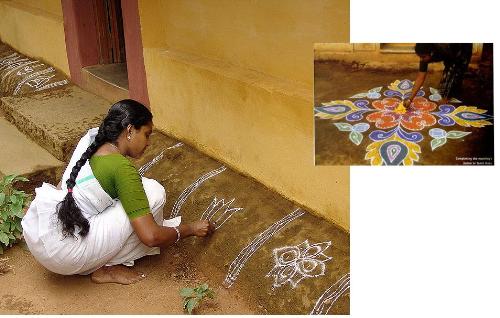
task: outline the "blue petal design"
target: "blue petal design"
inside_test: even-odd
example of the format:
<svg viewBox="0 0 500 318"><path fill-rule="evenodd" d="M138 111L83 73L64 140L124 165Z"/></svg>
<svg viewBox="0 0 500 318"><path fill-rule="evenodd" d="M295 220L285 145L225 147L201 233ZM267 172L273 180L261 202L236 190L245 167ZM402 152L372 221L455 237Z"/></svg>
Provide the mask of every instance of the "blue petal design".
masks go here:
<svg viewBox="0 0 500 318"><path fill-rule="evenodd" d="M451 126L455 125L455 121L453 119L446 115L442 115L436 114L440 119L438 120L438 124L442 125L443 126Z"/></svg>
<svg viewBox="0 0 500 318"><path fill-rule="evenodd" d="M367 123L357 123L359 124L355 124L352 129L354 131L360 132L364 132L368 130L370 127L371 126Z"/></svg>
<svg viewBox="0 0 500 318"><path fill-rule="evenodd" d="M429 135L434 138L441 138L446 137L447 134L446 131L440 128L433 128L429 130Z"/></svg>
<svg viewBox="0 0 500 318"><path fill-rule="evenodd" d="M434 101L434 102L438 101L442 99L441 95L437 94L433 94L429 96L429 100Z"/></svg>
<svg viewBox="0 0 500 318"><path fill-rule="evenodd" d="M398 128L398 127L395 128L389 131L376 130L372 131L369 135L369 138L374 141L377 141L384 140L390 137L395 133Z"/></svg>
<svg viewBox="0 0 500 318"><path fill-rule="evenodd" d="M491 119L492 117L493 116L483 114L479 114L472 112L465 111L463 112L459 112L455 115L458 117L468 121L474 121Z"/></svg>
<svg viewBox="0 0 500 318"><path fill-rule="evenodd" d="M370 101L362 99L364 100L356 100L354 103L354 105L360 108L370 109L369 108L369 102Z"/></svg>
<svg viewBox="0 0 500 318"><path fill-rule="evenodd" d="M425 96L425 92L423 90L419 90L416 95L416 97L421 97ZM403 98L406 99L410 98L410 97L412 93L413 92L408 92L404 94Z"/></svg>
<svg viewBox="0 0 500 318"><path fill-rule="evenodd" d="M364 118L363 114L369 110L361 110L352 113L347 116L346 115L346 120L351 121L358 121Z"/></svg>
<svg viewBox="0 0 500 318"><path fill-rule="evenodd" d="M409 150L407 146L399 141L392 140L387 142L386 142L381 146L379 151L385 165L400 165L404 160L408 154Z"/></svg>
<svg viewBox="0 0 500 318"><path fill-rule="evenodd" d="M448 114L454 111L455 109L455 107L451 105L445 104L443 104L439 106L439 112L433 112L433 114L438 114L436 115L444 114Z"/></svg>
<svg viewBox="0 0 500 318"><path fill-rule="evenodd" d="M402 98L403 96L400 92L392 90L387 90L385 91L384 92L384 96L389 97L398 97Z"/></svg>
<svg viewBox="0 0 500 318"><path fill-rule="evenodd" d="M338 104L340 105L330 106L322 106L316 107L316 110L324 113L336 115L346 113L350 111L351 109L351 107L344 105Z"/></svg>
<svg viewBox="0 0 500 318"><path fill-rule="evenodd" d="M381 94L377 92L369 92L367 95L368 98L373 99L377 99L381 97Z"/></svg>
<svg viewBox="0 0 500 318"><path fill-rule="evenodd" d="M398 84L398 88L402 90L407 90L412 88L413 87L413 83L409 80L408 79L404 79Z"/></svg>
<svg viewBox="0 0 500 318"><path fill-rule="evenodd" d="M402 128L397 127L397 135L404 139L411 142L415 142L417 143L423 140L423 136L421 133L415 132L408 132L404 131Z"/></svg>

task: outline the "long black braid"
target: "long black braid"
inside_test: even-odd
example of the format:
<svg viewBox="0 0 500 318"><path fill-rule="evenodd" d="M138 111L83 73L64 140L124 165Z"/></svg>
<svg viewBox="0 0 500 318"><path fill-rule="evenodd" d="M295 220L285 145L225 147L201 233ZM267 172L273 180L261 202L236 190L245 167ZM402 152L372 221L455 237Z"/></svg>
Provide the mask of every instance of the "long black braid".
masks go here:
<svg viewBox="0 0 500 318"><path fill-rule="evenodd" d="M80 170L98 149L106 142L115 143L119 136L129 124L133 125L136 129L140 129L140 127L147 124L152 121L152 113L143 105L135 100L126 99L118 102L112 105L107 115L101 124L94 141L87 149L73 167L69 178L66 182L68 192L63 200L57 206L57 215L62 227L62 233L64 237L72 236L75 237L75 231L78 227L80 236L84 237L88 234L90 226L88 221L83 215L80 209L73 198L72 191L76 183L76 179Z"/></svg>

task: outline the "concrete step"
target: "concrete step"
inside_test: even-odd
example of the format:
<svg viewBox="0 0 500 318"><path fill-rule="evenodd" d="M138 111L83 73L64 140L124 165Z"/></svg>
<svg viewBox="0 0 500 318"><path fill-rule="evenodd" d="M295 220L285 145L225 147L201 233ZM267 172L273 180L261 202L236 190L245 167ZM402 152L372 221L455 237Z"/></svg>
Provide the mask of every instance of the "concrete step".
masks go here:
<svg viewBox="0 0 500 318"><path fill-rule="evenodd" d="M61 177L65 166L64 162L57 159L44 149L28 138L13 125L0 115L0 176L14 174L21 175L27 177L30 181L26 183L19 182L16 186L20 189L28 193L32 193L36 187L40 186L44 182L56 184Z"/></svg>
<svg viewBox="0 0 500 318"><path fill-rule="evenodd" d="M83 79L82 87L91 92L106 99L110 102L113 103L120 100L129 98L128 83L126 64L124 63L117 64L112 64L89 66L82 69L82 81Z"/></svg>
<svg viewBox="0 0 500 318"><path fill-rule="evenodd" d="M89 128L98 126L107 113L110 103L106 100L82 89L74 85L70 85L64 88L54 91L19 97L5 97L1 98L0 108L4 111L6 119L12 123L21 131L59 160L67 162L78 140Z"/></svg>
<svg viewBox="0 0 500 318"><path fill-rule="evenodd" d="M207 216L220 226L211 238L203 239L189 238L177 244L196 260L198 266L210 280L211 285L222 285L229 289L237 289L239 295L247 295L247 301L260 306L262 313L275 314L349 314L350 258L349 234L306 209L295 204L250 178L242 175L221 163L155 130L151 138L151 144L142 158L134 162L138 168L148 163L163 152L163 157L146 172L145 176L159 181L166 188L167 198L163 213L165 218L181 215L184 222L191 222Z"/></svg>

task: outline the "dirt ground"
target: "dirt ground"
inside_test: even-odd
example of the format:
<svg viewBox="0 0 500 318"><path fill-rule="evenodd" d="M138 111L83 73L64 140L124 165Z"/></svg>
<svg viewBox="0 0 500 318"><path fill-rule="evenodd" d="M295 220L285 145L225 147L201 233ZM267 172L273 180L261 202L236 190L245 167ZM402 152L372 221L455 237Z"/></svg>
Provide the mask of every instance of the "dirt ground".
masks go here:
<svg viewBox="0 0 500 318"><path fill-rule="evenodd" d="M91 282L89 276L61 276L45 270L32 256L25 245L19 244L9 250L1 257L9 257L14 271L0 277L0 286L10 286L0 290L0 314L183 314L182 301L178 291L184 287L194 287L206 281L215 291L216 298L199 307L198 314L308 314L325 291L350 271L350 246L349 233L305 210L304 214L271 236L243 263L233 285L227 289L223 286L232 265L246 247L275 222L297 208L296 204L273 192L257 182L234 171L228 169L206 182L190 195L180 211L184 222L196 221L214 198L236 199L233 207L244 208L226 220L210 238L188 238L165 250L159 255L145 257L136 261L135 269L148 275L146 279L134 285L124 286L113 284L98 285ZM145 176L156 179L165 187L167 198L163 212L167 219L184 190L201 175L221 166L220 162L203 155L188 145L184 145L165 151L164 158L146 172ZM314 278L304 279L295 287L287 283L273 288L275 278L266 275L276 266L273 251L280 248L297 246L305 241L327 245L323 259L324 267L321 274ZM179 141L155 131L151 136L151 145L141 159L134 163L139 167L153 158L163 149L176 145ZM350 295L348 287L330 307L328 314L350 314ZM321 261L312 258L316 265Z"/></svg>
<svg viewBox="0 0 500 318"><path fill-rule="evenodd" d="M178 291L184 287L194 287L201 283L206 282L215 290L216 299L206 301L197 309L196 313L209 315L226 314L259 314L258 308L253 308L234 290L229 291L213 281L202 272L197 269L198 265L189 257L187 253L174 246L162 251L160 255L148 256L136 261L135 268L147 275L146 279L136 284L126 286L117 284L96 284L92 283L89 276L64 276L52 273L43 268L33 257L27 249L26 244L21 243L6 251L2 257L9 257L8 264L14 267L13 271L0 276L0 314L183 314L182 301Z"/></svg>
<svg viewBox="0 0 500 318"><path fill-rule="evenodd" d="M315 80L314 84L315 106L334 100L344 100L355 94L367 91L372 88L380 86L386 86L397 79L401 80L406 79L414 81L418 70L408 69L393 70L387 69L373 69L362 67L356 64L349 65L336 61L315 61ZM461 165L465 162L457 159L470 157L483 158L491 158L490 164L493 164L493 125L481 128L452 126L453 129L473 132L464 138L453 140L449 139L445 145L432 151L430 145L428 132L431 127L426 128L420 132L427 137L419 144L421 148L420 160L413 163L417 165ZM333 125L334 121L322 119L315 117L315 156L317 165L366 165L370 163L365 157L369 131L364 133L365 137L362 143L358 146L354 145L348 138L348 134L340 131ZM478 70L467 73L464 79L462 100L464 105L476 106L487 110L489 115L493 115L493 92L492 79L485 80L484 75L492 70ZM424 88L432 87L437 88L441 77L441 72L428 73Z"/></svg>

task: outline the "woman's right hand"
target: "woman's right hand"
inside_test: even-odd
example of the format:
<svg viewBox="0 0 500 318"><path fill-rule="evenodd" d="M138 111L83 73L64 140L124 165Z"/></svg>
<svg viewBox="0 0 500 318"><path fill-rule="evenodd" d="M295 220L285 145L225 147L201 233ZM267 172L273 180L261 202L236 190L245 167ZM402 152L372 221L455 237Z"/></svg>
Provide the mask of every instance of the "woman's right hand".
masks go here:
<svg viewBox="0 0 500 318"><path fill-rule="evenodd" d="M200 220L194 222L190 224L192 229L192 232L194 236L203 237L212 234L215 228L214 225L207 220Z"/></svg>

